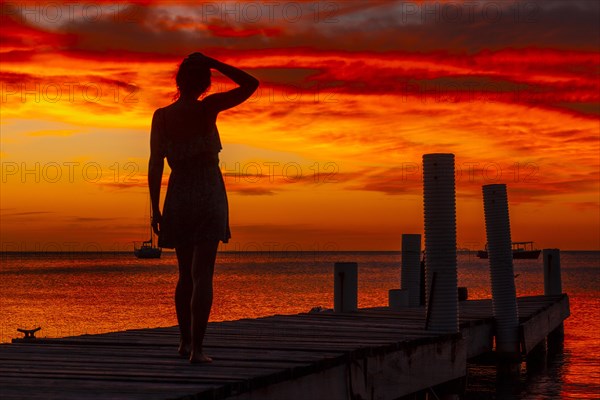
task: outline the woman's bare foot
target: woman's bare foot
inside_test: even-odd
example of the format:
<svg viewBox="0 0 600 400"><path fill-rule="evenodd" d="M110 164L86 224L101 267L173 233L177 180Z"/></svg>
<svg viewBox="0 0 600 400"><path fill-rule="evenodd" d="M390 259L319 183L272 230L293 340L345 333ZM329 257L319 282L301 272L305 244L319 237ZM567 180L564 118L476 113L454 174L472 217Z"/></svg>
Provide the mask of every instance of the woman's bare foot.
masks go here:
<svg viewBox="0 0 600 400"><path fill-rule="evenodd" d="M181 342L180 343L178 351L179 355L183 357L189 357L191 353L191 345L187 343Z"/></svg>
<svg viewBox="0 0 600 400"><path fill-rule="evenodd" d="M209 357L202 353L200 353L192 352L190 356L190 363L211 363L213 360Z"/></svg>

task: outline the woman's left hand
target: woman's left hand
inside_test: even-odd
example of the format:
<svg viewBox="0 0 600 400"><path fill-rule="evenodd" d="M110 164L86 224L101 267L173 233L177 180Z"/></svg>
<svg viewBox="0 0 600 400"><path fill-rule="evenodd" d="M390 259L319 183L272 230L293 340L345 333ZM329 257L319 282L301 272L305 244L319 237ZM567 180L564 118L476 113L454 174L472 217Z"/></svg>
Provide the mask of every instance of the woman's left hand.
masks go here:
<svg viewBox="0 0 600 400"><path fill-rule="evenodd" d="M216 60L203 54L199 52L196 52L189 55L188 58L192 60L198 60L205 64L210 68L212 68Z"/></svg>

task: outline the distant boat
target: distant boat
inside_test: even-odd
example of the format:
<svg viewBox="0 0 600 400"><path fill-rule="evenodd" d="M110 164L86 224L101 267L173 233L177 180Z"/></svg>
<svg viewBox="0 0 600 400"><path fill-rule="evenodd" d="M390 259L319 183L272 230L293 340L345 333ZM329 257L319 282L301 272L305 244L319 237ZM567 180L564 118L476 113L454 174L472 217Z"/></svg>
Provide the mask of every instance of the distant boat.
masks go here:
<svg viewBox="0 0 600 400"><path fill-rule="evenodd" d="M162 249L158 246L154 246L154 236L152 226L152 210L150 207L150 239L146 241L141 242L141 246L138 242L134 242L134 253L137 258L149 259L150 258L161 258Z"/></svg>
<svg viewBox="0 0 600 400"><path fill-rule="evenodd" d="M513 259L537 259L542 251L534 248L533 242L529 242L512 242L512 249ZM488 259L487 244L485 250L479 250L477 253L477 257L484 259Z"/></svg>

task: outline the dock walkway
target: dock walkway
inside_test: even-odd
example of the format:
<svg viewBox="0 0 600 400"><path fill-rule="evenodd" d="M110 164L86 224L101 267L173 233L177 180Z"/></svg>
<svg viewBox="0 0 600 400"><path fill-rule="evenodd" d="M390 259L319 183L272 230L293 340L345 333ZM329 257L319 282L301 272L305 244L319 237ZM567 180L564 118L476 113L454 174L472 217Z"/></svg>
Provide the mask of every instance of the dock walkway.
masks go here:
<svg viewBox="0 0 600 400"><path fill-rule="evenodd" d="M353 313L318 312L210 323L205 340L206 351L215 361L211 364L191 364L177 355L178 327L144 329L52 339L40 339L0 345L0 397L5 400L18 398L37 399L174 399L288 399L395 399L433 386L463 378L466 374L466 360L492 351L494 328L491 300L469 300L460 302L460 334L440 334L423 329L425 322L424 308L408 308L396 311L383 307L362 309ZM569 316L568 295L519 297L521 347L524 356Z"/></svg>

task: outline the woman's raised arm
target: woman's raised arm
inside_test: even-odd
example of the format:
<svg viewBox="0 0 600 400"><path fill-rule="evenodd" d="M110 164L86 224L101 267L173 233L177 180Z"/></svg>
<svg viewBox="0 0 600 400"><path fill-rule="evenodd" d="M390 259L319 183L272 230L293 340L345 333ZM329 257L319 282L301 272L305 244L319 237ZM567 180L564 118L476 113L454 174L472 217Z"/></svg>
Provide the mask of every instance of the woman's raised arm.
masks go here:
<svg viewBox="0 0 600 400"><path fill-rule="evenodd" d="M208 96L202 102L217 113L224 110L231 108L240 104L249 98L255 92L259 85L259 81L255 78L242 70L209 57L201 55L209 67L218 71L229 78L240 86L230 91L220 93L216 93Z"/></svg>

